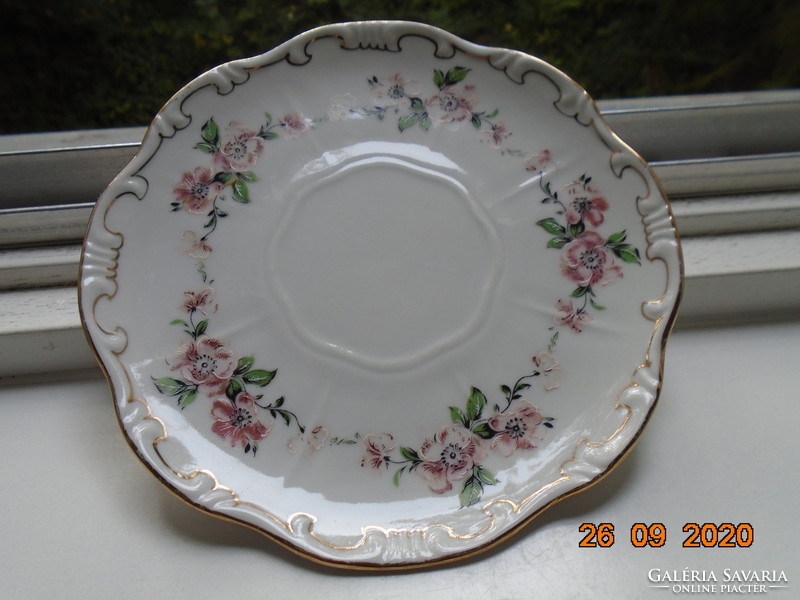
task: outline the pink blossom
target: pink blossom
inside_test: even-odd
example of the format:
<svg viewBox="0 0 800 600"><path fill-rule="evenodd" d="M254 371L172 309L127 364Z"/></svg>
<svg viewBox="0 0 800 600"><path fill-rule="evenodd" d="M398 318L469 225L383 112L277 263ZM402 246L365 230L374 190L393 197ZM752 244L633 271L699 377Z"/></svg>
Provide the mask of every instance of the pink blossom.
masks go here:
<svg viewBox="0 0 800 600"><path fill-rule="evenodd" d="M545 166L551 161L551 153L547 148L538 153L527 157L525 161L525 169L528 171L543 171Z"/></svg>
<svg viewBox="0 0 800 600"><path fill-rule="evenodd" d="M622 270L615 262L613 252L605 246L605 240L594 231L585 231L569 242L563 247L561 259L562 272L582 287L598 285L602 286L622 277Z"/></svg>
<svg viewBox="0 0 800 600"><path fill-rule="evenodd" d="M449 425L442 428L434 437L423 442L418 455L424 460L419 467L421 475L428 480L428 485L431 491L441 494L452 489L452 483L462 480L472 472L474 465L480 461L482 450L476 438L465 428L453 425Z"/></svg>
<svg viewBox="0 0 800 600"><path fill-rule="evenodd" d="M226 388L235 368L237 362L230 351L217 339L204 336L197 340L193 340L181 346L176 353L178 359L176 363L170 365L173 370L178 370L184 379L190 383L208 387L212 393L220 393Z"/></svg>
<svg viewBox="0 0 800 600"><path fill-rule="evenodd" d="M199 260L203 260L209 257L214 248L195 232L191 230L186 230L181 237L185 242L183 251L191 257Z"/></svg>
<svg viewBox="0 0 800 600"><path fill-rule="evenodd" d="M296 454L305 450L312 453L318 451L324 446L328 439L329 435L327 428L320 425L292 438L287 442L287 446L292 454Z"/></svg>
<svg viewBox="0 0 800 600"><path fill-rule="evenodd" d="M584 311L580 310L576 311L573 306L572 301L566 301L559 299L556 304L557 312L555 316L556 323L560 325L567 325L576 332L580 333L585 325L592 320L591 316Z"/></svg>
<svg viewBox="0 0 800 600"><path fill-rule="evenodd" d="M281 125L283 134L288 138L293 139L308 131L311 127L310 120L303 117L297 112L286 113L279 121L280 126Z"/></svg>
<svg viewBox="0 0 800 600"><path fill-rule="evenodd" d="M207 314L204 308L210 305L215 293L213 289L209 287L199 292L188 291L184 292L184 301L182 307L189 312L201 311L203 314ZM214 305L214 310L216 310L216 305Z"/></svg>
<svg viewBox="0 0 800 600"><path fill-rule="evenodd" d="M481 131L481 140L487 143L495 149L501 149L505 141L512 134L505 125L503 122L498 122L491 125L490 128Z"/></svg>
<svg viewBox="0 0 800 600"><path fill-rule="evenodd" d="M211 416L216 420L211 427L212 431L224 439L228 440L233 448L237 446L244 448L254 445L268 434L275 420L270 417L264 422L257 419L257 410L254 397L245 392L241 392L234 401L224 400L217 400L212 403Z"/></svg>
<svg viewBox="0 0 800 600"><path fill-rule="evenodd" d="M415 96L419 91L416 80L406 81L404 77L397 72L387 78L385 82L374 78L369 80L370 86L370 93L373 104L378 107L384 108L392 106L410 106L410 97Z"/></svg>
<svg viewBox="0 0 800 600"><path fill-rule="evenodd" d="M489 427L497 433L492 439L491 448L498 450L503 456L509 456L517 449L527 450L535 448L542 438L536 434L538 426L543 422L543 416L536 407L526 400L520 400L514 409L495 415L488 420Z"/></svg>
<svg viewBox="0 0 800 600"><path fill-rule="evenodd" d="M363 441L366 452L362 457L361 466L368 466L376 469L382 466L388 466L391 461L390 455L395 448L393 436L387 433L378 435L372 434L367 434L363 439Z"/></svg>
<svg viewBox="0 0 800 600"><path fill-rule="evenodd" d="M331 121L341 121L355 118L359 119L365 117L358 107L356 98L350 94L343 95L332 98L332 104L328 112L328 116Z"/></svg>
<svg viewBox="0 0 800 600"><path fill-rule="evenodd" d="M220 142L218 151L213 154L214 162L223 170L229 172L238 172L250 169L256 164L264 148L263 140L258 136L256 131L252 130L237 122L233 121L227 126L225 134Z"/></svg>
<svg viewBox="0 0 800 600"><path fill-rule="evenodd" d="M460 122L471 118L477 103L477 97L474 86L465 85L461 91L452 86L447 86L425 102L430 116L437 123L449 123Z"/></svg>
<svg viewBox="0 0 800 600"><path fill-rule="evenodd" d="M205 215L210 211L214 201L221 192L224 186L219 182L214 182L214 174L210 168L197 167L193 172L185 172L180 183L172 189L177 202L190 213Z"/></svg>
<svg viewBox="0 0 800 600"><path fill-rule="evenodd" d="M573 224L585 220L593 227L597 227L604 222L604 212L608 209L609 205L607 201L597 189L580 181L576 181L563 189L566 196L566 216L568 223Z"/></svg>
<svg viewBox="0 0 800 600"><path fill-rule="evenodd" d="M539 378L545 391L550 391L559 387L561 372L561 368L555 358L549 352L541 352L533 357L532 360L538 372L540 373Z"/></svg>

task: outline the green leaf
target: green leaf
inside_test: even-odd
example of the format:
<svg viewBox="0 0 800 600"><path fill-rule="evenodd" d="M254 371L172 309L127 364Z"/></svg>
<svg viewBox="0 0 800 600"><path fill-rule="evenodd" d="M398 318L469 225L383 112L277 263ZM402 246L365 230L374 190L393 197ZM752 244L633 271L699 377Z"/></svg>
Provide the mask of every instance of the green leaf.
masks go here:
<svg viewBox="0 0 800 600"><path fill-rule="evenodd" d="M168 324L173 325L179 325L188 326L188 325L184 320L180 319L174 319Z"/></svg>
<svg viewBox="0 0 800 600"><path fill-rule="evenodd" d="M577 288L571 293L571 297L573 298L577 298L582 297L588 293L586 292L590 292L590 286L582 286Z"/></svg>
<svg viewBox="0 0 800 600"><path fill-rule="evenodd" d="M205 320L200 321L195 328L194 335L195 339L199 338L207 330L208 324L208 319L203 319Z"/></svg>
<svg viewBox="0 0 800 600"><path fill-rule="evenodd" d="M483 409L487 402L485 395L478 389L472 386L471 394L467 402L467 415L470 422L480 418Z"/></svg>
<svg viewBox="0 0 800 600"><path fill-rule="evenodd" d="M480 130L482 123L481 119L479 115L475 113L473 113L471 118L471 122L476 129Z"/></svg>
<svg viewBox="0 0 800 600"><path fill-rule="evenodd" d="M159 391L160 393L168 395L177 395L182 393L190 387L183 381L167 377L161 377L163 378L154 379L154 383Z"/></svg>
<svg viewBox="0 0 800 600"><path fill-rule="evenodd" d="M425 112L425 106L421 98L415 97L411 98L411 102L410 107L412 111L419 112Z"/></svg>
<svg viewBox="0 0 800 600"><path fill-rule="evenodd" d="M434 84L441 90L445 86L445 76L443 72L439 69L435 69L433 79Z"/></svg>
<svg viewBox="0 0 800 600"><path fill-rule="evenodd" d="M640 263L640 257L638 249L628 244L623 244L612 248L612 251L622 260L627 263Z"/></svg>
<svg viewBox="0 0 800 600"><path fill-rule="evenodd" d="M276 408L281 407L284 403L286 398L282 396L276 400L272 403L271 407Z"/></svg>
<svg viewBox="0 0 800 600"><path fill-rule="evenodd" d="M247 372L242 376L245 382L257 385L263 387L270 383L277 373L277 370L271 371L260 369L256 369Z"/></svg>
<svg viewBox="0 0 800 600"><path fill-rule="evenodd" d="M203 282L206 282L208 278L207 273L205 270L205 266L203 262L200 262L198 266L198 271L201 275Z"/></svg>
<svg viewBox="0 0 800 600"><path fill-rule="evenodd" d="M260 136L264 139L267 140L274 139L279 137L279 134L273 131L266 131Z"/></svg>
<svg viewBox="0 0 800 600"><path fill-rule="evenodd" d="M627 237L627 234L625 230L612 234L608 239L607 242L608 245L616 245L621 243L625 241Z"/></svg>
<svg viewBox="0 0 800 600"><path fill-rule="evenodd" d="M420 113L414 113L401 117L398 121L398 127L400 132L403 132L416 124L420 118Z"/></svg>
<svg viewBox="0 0 800 600"><path fill-rule="evenodd" d="M254 356L246 356L239 359L234 374L239 375L248 371L252 366L254 362Z"/></svg>
<svg viewBox="0 0 800 600"><path fill-rule="evenodd" d="M445 78L445 86L452 85L461 81L465 78L470 69L457 66L447 71Z"/></svg>
<svg viewBox="0 0 800 600"><path fill-rule="evenodd" d="M466 480L462 489L459 495L460 504L462 508L473 505L480 500L483 490L481 482L475 477L471 476Z"/></svg>
<svg viewBox="0 0 800 600"><path fill-rule="evenodd" d="M547 248L554 248L559 249L563 247L567 243L572 240L570 238L562 237L556 237L550 239L547 244Z"/></svg>
<svg viewBox="0 0 800 600"><path fill-rule="evenodd" d="M486 118L491 119L492 119L495 117L499 114L499 109L494 109L490 114L486 115Z"/></svg>
<svg viewBox="0 0 800 600"><path fill-rule="evenodd" d="M201 136L203 140L215 146L218 142L219 138L219 129L212 117L204 124L202 129Z"/></svg>
<svg viewBox="0 0 800 600"><path fill-rule="evenodd" d="M266 124L267 128L272 123L273 119L272 115L268 112L265 112Z"/></svg>
<svg viewBox="0 0 800 600"><path fill-rule="evenodd" d="M548 218L540 220L536 224L544 229L549 233L562 236L566 235L566 229L561 225L553 218Z"/></svg>
<svg viewBox="0 0 800 600"><path fill-rule="evenodd" d="M183 393L179 398L178 405L181 409L184 408L196 400L197 396L197 391L194 389L190 389Z"/></svg>
<svg viewBox="0 0 800 600"><path fill-rule="evenodd" d="M330 438L329 443L332 445L353 445L357 443L355 440L344 438L340 438L335 436L332 438Z"/></svg>
<svg viewBox="0 0 800 600"><path fill-rule="evenodd" d="M232 378L229 382L225 392L226 396L231 400L235 400L236 396L244 390L244 386L240 379Z"/></svg>
<svg viewBox="0 0 800 600"><path fill-rule="evenodd" d="M420 129L427 132L430 128L431 124L431 121L427 112L422 113L419 121L419 125Z"/></svg>
<svg viewBox="0 0 800 600"><path fill-rule="evenodd" d="M510 387L506 385L501 385L500 388L502 392L506 397L510 396L512 392Z"/></svg>
<svg viewBox="0 0 800 600"><path fill-rule="evenodd" d="M402 467L396 471L393 477L393 484L397 487L399 487L400 479L406 467Z"/></svg>
<svg viewBox="0 0 800 600"><path fill-rule="evenodd" d="M416 463L421 461L417 452L413 449L409 447L401 446L399 449L401 456L405 459Z"/></svg>
<svg viewBox="0 0 800 600"><path fill-rule="evenodd" d="M254 172L250 171L241 172L237 173L240 180L247 182L254 182L259 180L258 176Z"/></svg>
<svg viewBox="0 0 800 600"><path fill-rule="evenodd" d="M214 181L225 184L227 184L231 182L235 179L235 175L233 173L223 172L217 172L214 178Z"/></svg>
<svg viewBox="0 0 800 600"><path fill-rule="evenodd" d="M233 184L233 190L232 195L234 200L241 203L248 203L250 202L248 186L244 181L240 179L236 179Z"/></svg>
<svg viewBox="0 0 800 600"><path fill-rule="evenodd" d="M550 339L548 346L548 352L553 353L555 350L557 343L559 335L559 331L556 331Z"/></svg>
<svg viewBox="0 0 800 600"><path fill-rule="evenodd" d="M473 476L479 480L482 484L489 485L493 485L497 483L497 480L493 474L487 469L481 466L477 465L473 467Z"/></svg>
<svg viewBox="0 0 800 600"><path fill-rule="evenodd" d="M460 408L451 406L449 408L452 422L467 426L468 422L468 418Z"/></svg>
<svg viewBox="0 0 800 600"><path fill-rule="evenodd" d="M472 427L471 431L478 436L483 439L490 439L496 435L496 433L486 422L482 422L477 424Z"/></svg>
<svg viewBox="0 0 800 600"><path fill-rule="evenodd" d="M291 423L292 415L293 414L285 410L279 409L274 411L278 413L281 417L282 417L288 427Z"/></svg>
<svg viewBox="0 0 800 600"><path fill-rule="evenodd" d="M194 149L200 150L207 153L213 153L216 151L216 147L206 142L200 142L194 145Z"/></svg>
<svg viewBox="0 0 800 600"><path fill-rule="evenodd" d="M605 310L606 307L598 304L592 299L590 299L590 302L593 307L598 310Z"/></svg>
<svg viewBox="0 0 800 600"><path fill-rule="evenodd" d="M569 225L569 233L572 238L576 237L585 231L585 226L582 220L577 223Z"/></svg>

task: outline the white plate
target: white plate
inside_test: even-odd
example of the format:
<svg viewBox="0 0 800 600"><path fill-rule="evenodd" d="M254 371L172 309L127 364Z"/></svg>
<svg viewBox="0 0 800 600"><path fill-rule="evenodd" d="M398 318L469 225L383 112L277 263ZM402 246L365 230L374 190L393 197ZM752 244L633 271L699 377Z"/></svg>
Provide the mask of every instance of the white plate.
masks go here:
<svg viewBox="0 0 800 600"><path fill-rule="evenodd" d="M137 154L97 203L85 243L80 301L85 327L112 385L120 423L134 450L162 482L199 509L252 526L311 559L354 567L403 567L447 561L479 551L510 534L553 502L599 478L628 450L641 432L659 395L665 341L681 291L681 258L668 204L646 164L608 130L587 93L555 68L522 53L476 46L430 26L398 22L336 24L308 32L263 55L220 66L185 86L157 115Z"/></svg>

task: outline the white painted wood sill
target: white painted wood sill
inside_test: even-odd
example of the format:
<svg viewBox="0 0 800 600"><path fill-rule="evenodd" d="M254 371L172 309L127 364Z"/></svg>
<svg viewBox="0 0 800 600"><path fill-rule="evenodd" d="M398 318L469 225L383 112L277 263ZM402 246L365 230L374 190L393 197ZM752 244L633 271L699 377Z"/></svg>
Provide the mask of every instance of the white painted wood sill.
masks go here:
<svg viewBox="0 0 800 600"><path fill-rule="evenodd" d="M614 131L650 162L671 200L682 242L687 276L684 296L677 327L800 318L800 89L773 92L605 101L598 105ZM145 128L0 136L0 176L4 182L0 205L0 383L15 381L18 376L92 368L97 365L82 332L77 307L77 282L81 240L95 199L136 152Z"/></svg>

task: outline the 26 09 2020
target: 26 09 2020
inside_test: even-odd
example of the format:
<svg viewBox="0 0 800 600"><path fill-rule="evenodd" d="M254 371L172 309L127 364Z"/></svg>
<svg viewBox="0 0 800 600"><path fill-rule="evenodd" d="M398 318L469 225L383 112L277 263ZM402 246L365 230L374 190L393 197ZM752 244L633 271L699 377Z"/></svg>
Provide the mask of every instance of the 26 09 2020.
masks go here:
<svg viewBox="0 0 800 600"><path fill-rule="evenodd" d="M754 532L751 523L723 523L719 524L709 523L702 524L690 522L682 526L682 531L688 535L683 539L682 547L689 548L749 548L754 542ZM635 548L651 547L655 548L664 546L667 541L667 527L662 523L634 523L630 529L630 542ZM579 526L579 532L584 534L578 545L583 548L607 548L613 546L616 540L615 526L611 523L584 523Z"/></svg>

